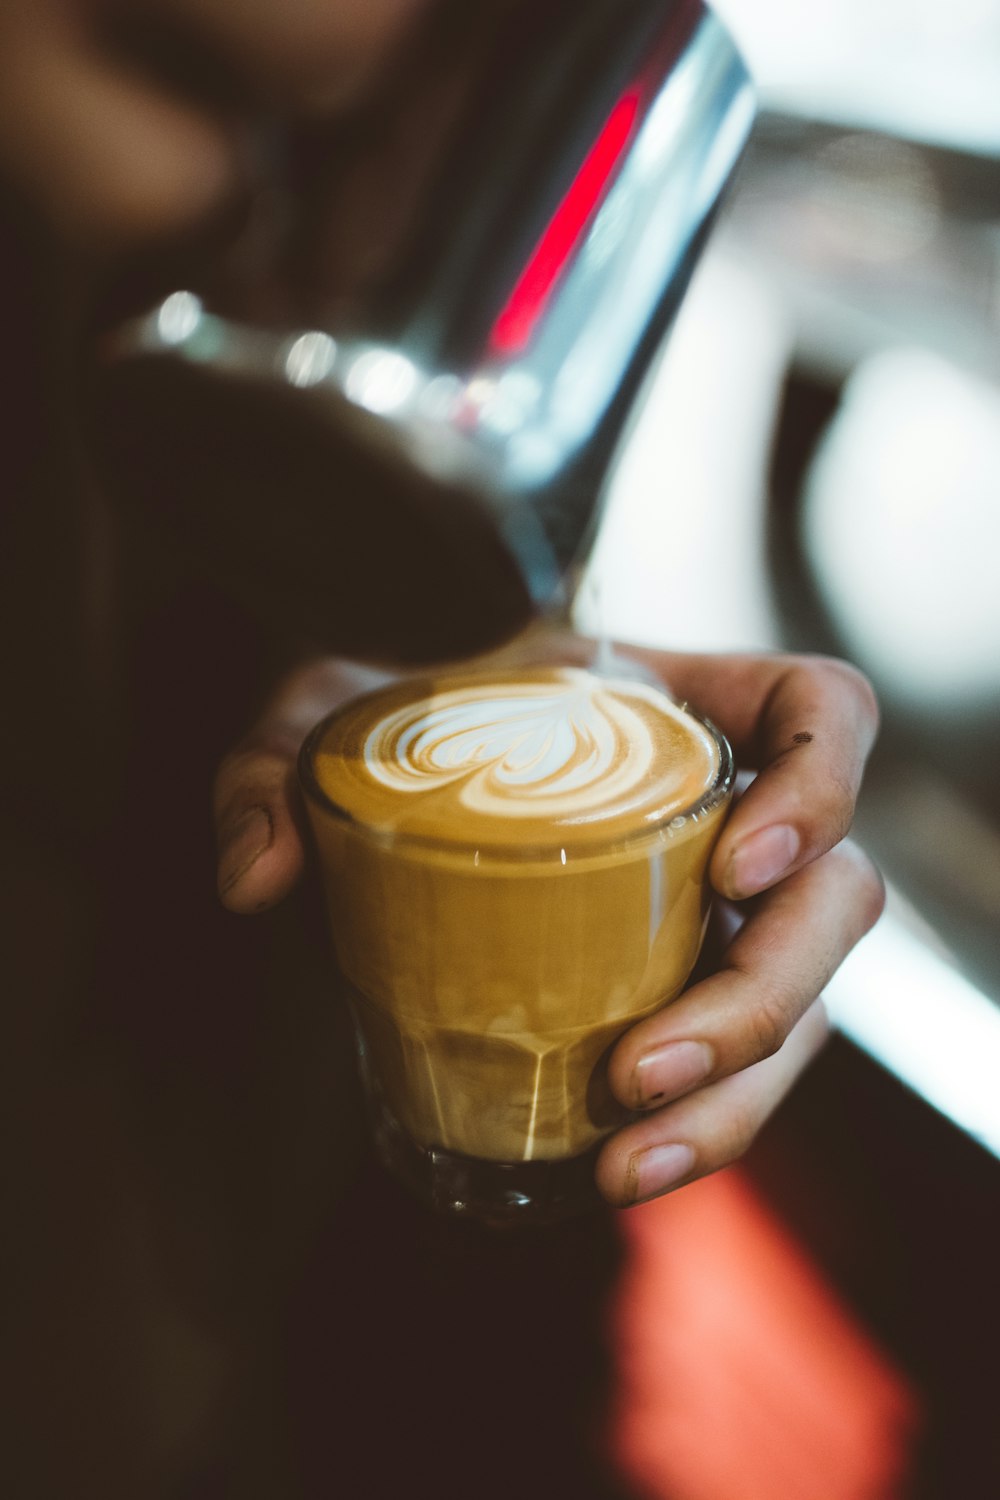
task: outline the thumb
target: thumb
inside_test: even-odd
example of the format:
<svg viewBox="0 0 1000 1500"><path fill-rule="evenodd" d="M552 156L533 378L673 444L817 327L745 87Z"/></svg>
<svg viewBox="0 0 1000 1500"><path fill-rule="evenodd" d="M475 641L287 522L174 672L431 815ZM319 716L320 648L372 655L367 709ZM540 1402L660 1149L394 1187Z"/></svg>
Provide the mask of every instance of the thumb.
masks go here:
<svg viewBox="0 0 1000 1500"><path fill-rule="evenodd" d="M226 757L217 772L213 799L218 852L217 883L221 902L230 910L244 915L262 911L281 901L299 881L304 863L304 844L295 768L297 745L279 740L257 741L251 738Z"/></svg>
<svg viewBox="0 0 1000 1500"><path fill-rule="evenodd" d="M221 903L235 913L250 914L268 909L282 900L297 885L305 864L305 818L298 789L296 767L299 748L309 729L336 705L390 680L386 672L330 657L304 663L282 679L254 729L223 761L216 775L213 798L218 854L217 882Z"/></svg>

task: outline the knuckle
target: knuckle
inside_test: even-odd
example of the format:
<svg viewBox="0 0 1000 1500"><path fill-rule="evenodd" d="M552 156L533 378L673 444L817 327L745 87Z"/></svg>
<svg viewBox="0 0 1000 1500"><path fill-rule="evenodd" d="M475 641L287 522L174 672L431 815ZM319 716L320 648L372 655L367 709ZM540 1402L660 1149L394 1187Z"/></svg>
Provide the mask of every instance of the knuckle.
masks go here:
<svg viewBox="0 0 1000 1500"><path fill-rule="evenodd" d="M873 731L878 729L880 718L880 707L874 686L865 673L852 664L843 663L842 666L854 691L861 712Z"/></svg>
<svg viewBox="0 0 1000 1500"><path fill-rule="evenodd" d="M867 903L864 915L866 931L875 926L882 916L886 908L887 894L884 878L874 865L870 865L872 876L869 887Z"/></svg>
<svg viewBox="0 0 1000 1500"><path fill-rule="evenodd" d="M270 789L281 783L294 768L299 743L293 736L279 728L251 732L227 753L217 767L214 784L217 793L231 792L247 786L259 786Z"/></svg>
<svg viewBox="0 0 1000 1500"><path fill-rule="evenodd" d="M777 993L772 992L758 997L748 1014L746 1021L752 1061L760 1061L775 1054L782 1046L790 1030L789 1007L784 997Z"/></svg>
<svg viewBox="0 0 1000 1500"><path fill-rule="evenodd" d="M212 787L212 806L216 817L220 817L224 811L233 800L238 788L238 777L233 755L227 755L216 769Z"/></svg>
<svg viewBox="0 0 1000 1500"><path fill-rule="evenodd" d="M718 1156L717 1164L719 1168L734 1164L744 1156L752 1145L759 1131L761 1122L756 1111L748 1105L739 1105L733 1107L726 1123L726 1134L724 1147Z"/></svg>
<svg viewBox="0 0 1000 1500"><path fill-rule="evenodd" d="M886 889L885 882L878 868L867 854L852 841L846 841L833 852L844 867L853 889L855 907L860 921L862 934L870 930L880 918L885 908L886 900Z"/></svg>
<svg viewBox="0 0 1000 1500"><path fill-rule="evenodd" d="M234 748L227 753L216 769L213 786L213 796L216 807L233 800L238 794L248 775L248 769L252 764L252 754L246 744Z"/></svg>
<svg viewBox="0 0 1000 1500"><path fill-rule="evenodd" d="M821 779L817 778L811 790L809 807L804 810L806 823L812 827L814 844L829 849L840 843L848 834L853 823L856 806L856 787L846 774L831 767Z"/></svg>
<svg viewBox="0 0 1000 1500"><path fill-rule="evenodd" d="M845 688L855 702L858 713L864 722L873 730L878 727L880 712L876 691L865 673L852 663L833 656L821 656L813 659L817 670L841 693Z"/></svg>

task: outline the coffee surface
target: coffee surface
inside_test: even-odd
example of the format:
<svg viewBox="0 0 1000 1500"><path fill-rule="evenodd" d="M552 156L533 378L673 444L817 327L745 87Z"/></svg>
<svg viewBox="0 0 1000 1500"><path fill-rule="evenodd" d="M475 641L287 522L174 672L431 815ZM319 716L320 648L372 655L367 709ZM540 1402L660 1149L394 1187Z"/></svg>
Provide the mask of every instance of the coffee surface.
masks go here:
<svg viewBox="0 0 1000 1500"><path fill-rule="evenodd" d="M331 721L316 748L312 767L322 791L337 807L361 824L403 835L469 844L569 847L629 837L695 809L717 777L720 758L715 740L700 722L655 688L627 679L605 679L576 668L548 667L486 676L447 677L415 685L412 681L348 707Z"/></svg>

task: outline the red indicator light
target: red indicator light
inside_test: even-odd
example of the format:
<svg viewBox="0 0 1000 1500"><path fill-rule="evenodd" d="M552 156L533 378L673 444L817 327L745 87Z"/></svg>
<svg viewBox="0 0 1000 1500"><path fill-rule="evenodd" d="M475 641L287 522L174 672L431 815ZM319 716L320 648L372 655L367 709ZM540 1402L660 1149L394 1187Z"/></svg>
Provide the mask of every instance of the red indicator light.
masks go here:
<svg viewBox="0 0 1000 1500"><path fill-rule="evenodd" d="M548 301L560 273L578 241L605 189L629 139L639 107L639 93L633 90L619 99L540 239L491 330L489 344L491 352L504 355L519 354L528 344L535 326Z"/></svg>

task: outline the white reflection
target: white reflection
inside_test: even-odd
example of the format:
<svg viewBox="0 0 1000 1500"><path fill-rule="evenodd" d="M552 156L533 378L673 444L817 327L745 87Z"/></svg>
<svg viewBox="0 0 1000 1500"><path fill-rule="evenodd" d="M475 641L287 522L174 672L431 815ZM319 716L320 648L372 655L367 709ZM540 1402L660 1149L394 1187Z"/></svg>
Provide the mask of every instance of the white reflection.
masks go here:
<svg viewBox="0 0 1000 1500"><path fill-rule="evenodd" d="M942 204L936 178L922 155L908 144L853 132L838 136L817 153L816 166L803 202L805 229L814 245L813 254L827 259L832 254L847 260L881 263L904 259L921 251L938 232L942 219Z"/></svg>
<svg viewBox="0 0 1000 1500"><path fill-rule="evenodd" d="M824 0L715 0L714 8L733 33L767 105L806 117L866 126L917 139L991 152L1000 147L1000 7L991 0Z"/></svg>
<svg viewBox="0 0 1000 1500"><path fill-rule="evenodd" d="M508 469L515 485L532 487L547 482L559 464L562 456L562 448L550 432L534 429L528 429L513 436L508 449Z"/></svg>
<svg viewBox="0 0 1000 1500"><path fill-rule="evenodd" d="M699 85L702 81L703 59L696 51L687 51L671 75L669 82L656 99L640 129L632 151L632 170L643 175L658 168L664 159L675 151L678 138L689 125L692 114L692 103Z"/></svg>
<svg viewBox="0 0 1000 1500"><path fill-rule="evenodd" d="M504 374L495 384L491 383L482 401L480 419L485 427L499 436L508 436L516 432L534 412L540 398L541 388L537 379L525 371L511 370Z"/></svg>
<svg viewBox="0 0 1000 1500"><path fill-rule="evenodd" d="M406 405L416 388L417 372L412 363L404 356L394 351L381 349L372 349L358 356L352 364L345 383L345 390L350 399L375 414L387 415L397 411Z"/></svg>
<svg viewBox="0 0 1000 1500"><path fill-rule="evenodd" d="M681 650L770 648L779 644L761 539L765 531L765 472L774 410L789 357L791 335L779 306L752 274L714 248L699 265L658 369L649 383L611 476L608 509L585 575L589 586L578 595L574 618L584 631Z"/></svg>
<svg viewBox="0 0 1000 1500"><path fill-rule="evenodd" d="M481 413L493 396L496 388L495 378L483 375L478 375L469 380L464 393L465 404L470 408L474 408Z"/></svg>
<svg viewBox="0 0 1000 1500"><path fill-rule="evenodd" d="M463 382L455 375L444 374L436 377L428 383L419 396L419 411L421 416L432 422L447 422L453 417L463 394Z"/></svg>
<svg viewBox="0 0 1000 1500"><path fill-rule="evenodd" d="M993 1153L1000 1157L1000 1009L942 956L908 928L890 893L890 906L882 920L846 960L825 991L831 1019L848 1036L936 1108Z"/></svg>
<svg viewBox="0 0 1000 1500"><path fill-rule="evenodd" d="M636 192L625 185L621 190L609 194L600 208L585 241L581 255L589 269L596 271L605 265L618 250L632 226Z"/></svg>
<svg viewBox="0 0 1000 1500"><path fill-rule="evenodd" d="M177 291L168 296L159 308L157 323L158 334L164 343L171 345L179 345L186 341L196 330L202 318L203 304L195 294L187 291Z"/></svg>
<svg viewBox="0 0 1000 1500"><path fill-rule="evenodd" d="M330 372L335 362L337 349L335 340L325 333L313 331L299 336L288 350L284 362L285 374L290 382L299 387L307 387L322 382Z"/></svg>
<svg viewBox="0 0 1000 1500"><path fill-rule="evenodd" d="M808 489L805 522L806 543L817 578L850 651L886 690L922 703L975 699L1000 688L1000 591L996 582L1000 547L1000 391L925 351L901 349L879 355L862 366L846 387L844 404L819 455Z"/></svg>

